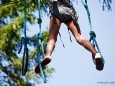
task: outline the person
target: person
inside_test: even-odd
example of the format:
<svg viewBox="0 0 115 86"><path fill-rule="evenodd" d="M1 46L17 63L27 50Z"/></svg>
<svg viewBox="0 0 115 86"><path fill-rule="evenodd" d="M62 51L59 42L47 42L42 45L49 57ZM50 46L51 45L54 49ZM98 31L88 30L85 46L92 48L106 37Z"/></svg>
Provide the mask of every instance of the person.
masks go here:
<svg viewBox="0 0 115 86"><path fill-rule="evenodd" d="M103 70L103 65L104 67L101 54L97 52L93 45L87 40L82 36L78 22L77 14L73 6L71 1L69 0L50 0L50 11L51 15L50 19L49 32L49 36L48 43L46 49L46 54L44 58L41 63L42 66L44 67L51 62L51 56L53 51L55 47L55 44L57 40L57 36L60 28L61 23L65 23L72 33L78 43L79 44L89 51L91 52L94 57L93 61L94 60L96 64L96 69L99 70ZM38 73L40 72L39 66L38 64L35 68L35 72Z"/></svg>

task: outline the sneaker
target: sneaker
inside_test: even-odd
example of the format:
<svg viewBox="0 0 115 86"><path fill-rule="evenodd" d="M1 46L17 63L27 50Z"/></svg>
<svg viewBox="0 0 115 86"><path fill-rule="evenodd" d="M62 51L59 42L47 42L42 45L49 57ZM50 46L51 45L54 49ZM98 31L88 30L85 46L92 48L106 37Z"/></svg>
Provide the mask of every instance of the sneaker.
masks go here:
<svg viewBox="0 0 115 86"><path fill-rule="evenodd" d="M46 56L42 62L41 61L42 69L45 69L46 66L51 60L50 56ZM40 73L40 69L38 64L37 64L34 70L35 72L36 73Z"/></svg>
<svg viewBox="0 0 115 86"><path fill-rule="evenodd" d="M100 71L103 70L104 66L103 58L102 57L100 53L96 53L94 60L95 60L96 68L96 69Z"/></svg>
<svg viewBox="0 0 115 86"><path fill-rule="evenodd" d="M34 70L36 74L37 73L40 73L40 69L38 64L37 64Z"/></svg>

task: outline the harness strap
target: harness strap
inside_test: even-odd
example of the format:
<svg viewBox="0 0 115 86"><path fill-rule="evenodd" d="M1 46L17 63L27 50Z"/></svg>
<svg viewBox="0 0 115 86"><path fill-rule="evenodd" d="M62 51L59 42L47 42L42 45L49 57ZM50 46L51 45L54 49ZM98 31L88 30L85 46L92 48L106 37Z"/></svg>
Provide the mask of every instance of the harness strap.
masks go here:
<svg viewBox="0 0 115 86"><path fill-rule="evenodd" d="M70 36L70 42L72 42L71 34L70 33L70 29L68 27L69 38Z"/></svg>
<svg viewBox="0 0 115 86"><path fill-rule="evenodd" d="M58 34L59 34L60 38L61 41L64 48L65 48L65 46L61 37L60 31Z"/></svg>

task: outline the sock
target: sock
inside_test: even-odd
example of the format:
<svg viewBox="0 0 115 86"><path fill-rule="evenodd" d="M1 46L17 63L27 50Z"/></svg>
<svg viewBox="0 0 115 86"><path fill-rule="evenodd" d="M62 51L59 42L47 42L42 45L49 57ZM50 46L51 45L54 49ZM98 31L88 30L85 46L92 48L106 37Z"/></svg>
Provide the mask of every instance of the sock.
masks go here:
<svg viewBox="0 0 115 86"><path fill-rule="evenodd" d="M100 53L96 53L95 58L101 58L101 54Z"/></svg>

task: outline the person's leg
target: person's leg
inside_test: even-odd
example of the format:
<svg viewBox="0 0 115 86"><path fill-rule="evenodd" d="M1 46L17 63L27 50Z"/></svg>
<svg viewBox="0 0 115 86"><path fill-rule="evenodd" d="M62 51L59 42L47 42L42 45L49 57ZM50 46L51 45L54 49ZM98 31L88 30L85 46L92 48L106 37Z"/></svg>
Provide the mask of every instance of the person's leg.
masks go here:
<svg viewBox="0 0 115 86"><path fill-rule="evenodd" d="M76 26L73 21L71 21L67 23L68 28L70 29L74 36L77 42L81 45L86 49L92 53L94 57L95 65L96 63L96 69L99 70L103 70L104 64L103 65L102 55L101 57L100 53L98 53L92 44L82 36L80 30L79 25L80 24L76 23Z"/></svg>
<svg viewBox="0 0 115 86"><path fill-rule="evenodd" d="M57 42L57 37L61 23L61 21L57 18L53 16L52 16L50 20L49 32L49 36L48 43L46 49L46 53L45 57L42 62L43 67L44 66L48 64L51 60L51 55L55 46L56 40Z"/></svg>
<svg viewBox="0 0 115 86"><path fill-rule="evenodd" d="M50 19L49 32L49 36L48 43L46 49L46 54L44 58L41 63L42 67L43 67L48 64L51 60L51 55L55 46L56 40L57 42L57 37L61 23L61 21L55 17L53 15ZM35 72L38 73L40 72L39 66L38 64L35 68Z"/></svg>
<svg viewBox="0 0 115 86"><path fill-rule="evenodd" d="M91 43L82 36L80 30L78 23L75 23L78 25L75 26L73 21L71 21L67 23L68 28L70 29L75 38L77 42L89 51L95 56L97 52Z"/></svg>

